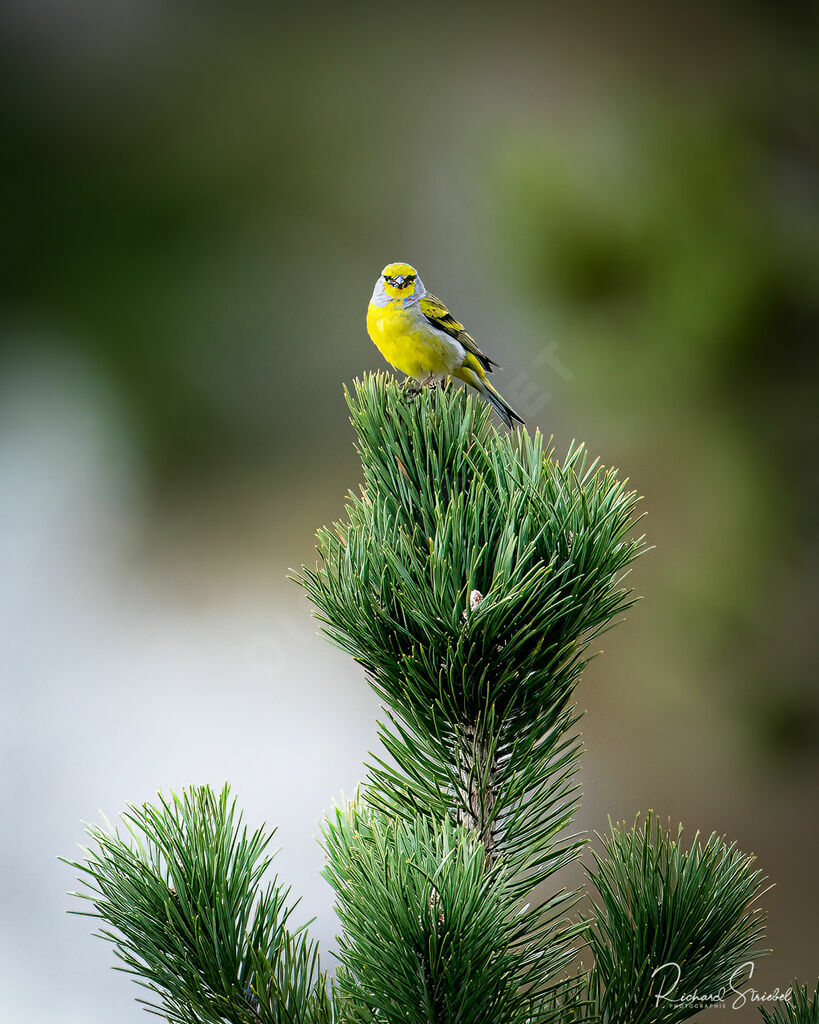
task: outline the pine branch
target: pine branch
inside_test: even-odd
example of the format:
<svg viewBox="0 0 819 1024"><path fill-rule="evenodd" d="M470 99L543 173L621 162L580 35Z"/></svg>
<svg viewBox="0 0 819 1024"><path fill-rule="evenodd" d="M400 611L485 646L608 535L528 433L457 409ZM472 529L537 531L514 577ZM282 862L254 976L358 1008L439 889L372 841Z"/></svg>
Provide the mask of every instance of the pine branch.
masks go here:
<svg viewBox="0 0 819 1024"><path fill-rule="evenodd" d="M109 827L89 826L87 832L97 849L85 849L85 860L67 863L79 870L87 891L74 894L94 907L83 916L97 917L108 925L97 934L113 943L123 970L152 993L152 1000L140 1000L152 1012L181 1024L331 1024L332 1012L315 944L309 941L303 929L290 930L289 920L295 905L287 906L288 891L275 878L265 886L262 881L272 858L267 852L273 835L260 829L249 835L225 787L217 798L208 787L186 789L180 796L159 797L159 805L130 806L122 816L126 837Z"/></svg>
<svg viewBox="0 0 819 1024"><path fill-rule="evenodd" d="M401 1021L405 1024L457 1021L461 1024L545 1024L557 1019L559 1011L553 989L554 981L572 956L573 929L538 912L520 913L515 887L504 864L490 865L483 845L473 832L447 822L436 824L425 816L409 821L388 817L354 803L335 814L324 830L328 864L324 874L336 892L338 913L344 928L340 943L336 998L343 1019L353 1021Z"/></svg>
<svg viewBox="0 0 819 1024"><path fill-rule="evenodd" d="M596 1013L598 997L593 973L582 970L578 973L564 978L552 988L543 1005L544 1016L552 1016L560 1024L597 1024L598 1020Z"/></svg>
<svg viewBox="0 0 819 1024"><path fill-rule="evenodd" d="M819 979L811 995L806 985L800 985L796 982L793 983L790 999L777 1001L772 1007L760 1006L760 1012L766 1024L819 1024Z"/></svg>
<svg viewBox="0 0 819 1024"><path fill-rule="evenodd" d="M767 952L757 946L764 934L764 913L754 906L762 891L763 874L752 866L755 861L713 833L703 846L697 834L688 850L682 846L682 828L674 836L651 815L643 826L626 830L616 825L603 840L606 857L595 855L595 868L588 872L601 898L589 923L589 943L595 962L591 980L600 1020L605 1024L677 1024L698 1012L702 1007L684 998L685 993L711 994L727 988L733 974L746 963Z"/></svg>

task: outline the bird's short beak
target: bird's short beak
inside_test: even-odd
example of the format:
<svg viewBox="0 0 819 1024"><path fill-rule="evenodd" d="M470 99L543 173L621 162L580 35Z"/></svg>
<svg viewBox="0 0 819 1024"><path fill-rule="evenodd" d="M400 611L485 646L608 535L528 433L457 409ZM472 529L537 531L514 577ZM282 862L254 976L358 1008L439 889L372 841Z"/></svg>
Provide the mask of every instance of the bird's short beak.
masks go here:
<svg viewBox="0 0 819 1024"><path fill-rule="evenodd" d="M394 278L395 285L399 288L403 287L405 281L405 277L403 275L399 275Z"/></svg>

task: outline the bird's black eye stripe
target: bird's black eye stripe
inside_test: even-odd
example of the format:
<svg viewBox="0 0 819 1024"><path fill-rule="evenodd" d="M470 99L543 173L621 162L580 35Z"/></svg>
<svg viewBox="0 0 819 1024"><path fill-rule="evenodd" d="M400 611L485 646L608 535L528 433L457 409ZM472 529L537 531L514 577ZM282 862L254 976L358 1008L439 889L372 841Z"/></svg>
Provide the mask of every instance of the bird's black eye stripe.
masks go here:
<svg viewBox="0 0 819 1024"><path fill-rule="evenodd" d="M416 281L416 275L405 275L403 283L400 287L402 288ZM384 275L384 282L394 287L399 287L394 277Z"/></svg>

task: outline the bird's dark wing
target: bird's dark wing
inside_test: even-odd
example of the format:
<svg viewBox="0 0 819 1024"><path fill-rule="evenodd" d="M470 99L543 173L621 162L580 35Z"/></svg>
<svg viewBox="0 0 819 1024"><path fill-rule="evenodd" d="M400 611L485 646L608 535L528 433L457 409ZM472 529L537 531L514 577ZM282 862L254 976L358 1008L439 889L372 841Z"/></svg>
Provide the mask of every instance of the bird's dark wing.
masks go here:
<svg viewBox="0 0 819 1024"><path fill-rule="evenodd" d="M466 330L462 324L453 316L442 301L428 293L419 300L419 308L429 323L434 327L446 333L458 341L468 352L472 353L486 370L491 373L499 364L481 351L474 339Z"/></svg>

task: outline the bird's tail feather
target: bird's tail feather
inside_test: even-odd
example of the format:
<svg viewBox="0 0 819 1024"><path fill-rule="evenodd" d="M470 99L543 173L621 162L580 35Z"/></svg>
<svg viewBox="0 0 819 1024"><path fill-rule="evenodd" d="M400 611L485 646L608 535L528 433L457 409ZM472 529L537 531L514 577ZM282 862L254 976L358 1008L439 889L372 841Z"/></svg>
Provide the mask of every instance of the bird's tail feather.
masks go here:
<svg viewBox="0 0 819 1024"><path fill-rule="evenodd" d="M496 410L508 428L512 428L515 422L523 425L524 421L503 398L500 394L488 380L482 380L480 389L488 401Z"/></svg>
<svg viewBox="0 0 819 1024"><path fill-rule="evenodd" d="M522 425L524 421L509 405L486 377L485 370L474 360L472 365L467 364L452 373L453 375L464 381L476 389L496 410L506 425L511 429L516 422Z"/></svg>

